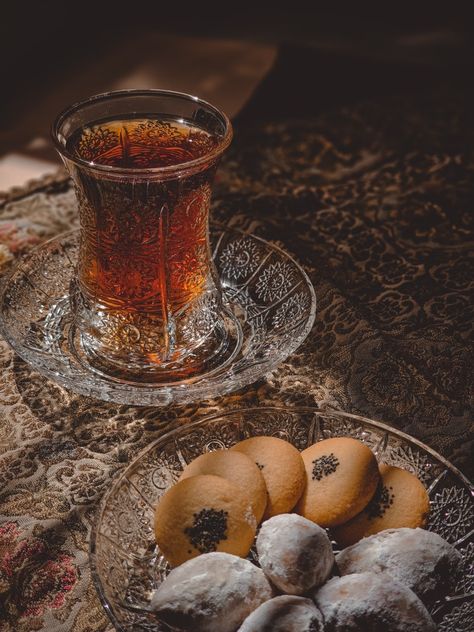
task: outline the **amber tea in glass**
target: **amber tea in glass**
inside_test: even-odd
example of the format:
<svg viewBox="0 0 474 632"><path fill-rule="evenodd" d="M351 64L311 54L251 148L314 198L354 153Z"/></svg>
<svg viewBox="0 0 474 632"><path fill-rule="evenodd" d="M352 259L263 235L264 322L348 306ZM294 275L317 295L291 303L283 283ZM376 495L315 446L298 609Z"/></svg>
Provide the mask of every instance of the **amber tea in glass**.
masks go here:
<svg viewBox="0 0 474 632"><path fill-rule="evenodd" d="M187 95L162 91L121 91L98 96L74 106L59 116L52 131L57 147L73 179L79 204L81 242L77 273L71 292L76 325L80 331L82 347L94 369L126 380L170 382L208 372L230 360L236 346L236 322L224 307L210 252L208 223L212 183L219 159L231 139L231 126L225 115L209 104Z"/></svg>

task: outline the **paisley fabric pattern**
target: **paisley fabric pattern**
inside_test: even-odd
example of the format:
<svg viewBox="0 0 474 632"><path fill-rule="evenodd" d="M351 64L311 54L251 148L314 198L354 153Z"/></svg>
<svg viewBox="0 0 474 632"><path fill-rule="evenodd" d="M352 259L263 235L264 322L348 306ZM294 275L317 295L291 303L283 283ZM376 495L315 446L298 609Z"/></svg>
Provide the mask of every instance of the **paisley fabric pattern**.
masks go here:
<svg viewBox="0 0 474 632"><path fill-rule="evenodd" d="M213 207L214 218L243 228L278 243L303 263L315 286L318 303L317 321L305 345L273 373L258 383L225 398L172 409L137 408L103 403L71 394L37 374L0 342L1 381L0 395L0 630L104 631L109 627L91 581L87 555L88 536L97 503L115 475L145 446L175 423L183 424L206 413L247 405L313 403L380 419L420 439L443 454L469 476L473 476L472 408L474 391L473 343L474 235L474 139L461 105L453 99L431 102L422 98L417 103L397 99L381 104L365 104L313 120L273 124L237 132L234 145L219 173ZM75 195L64 173L31 186L2 196L0 215L0 269L5 273L16 257L37 242L77 225ZM294 315L303 308L296 299L280 308ZM270 277L261 293L279 290Z"/></svg>

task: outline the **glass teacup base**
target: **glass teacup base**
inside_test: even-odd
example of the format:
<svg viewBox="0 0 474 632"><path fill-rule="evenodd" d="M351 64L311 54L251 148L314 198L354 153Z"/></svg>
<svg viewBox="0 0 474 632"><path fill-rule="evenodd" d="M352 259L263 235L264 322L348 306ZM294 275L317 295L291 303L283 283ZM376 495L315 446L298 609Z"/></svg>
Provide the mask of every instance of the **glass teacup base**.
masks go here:
<svg viewBox="0 0 474 632"><path fill-rule="evenodd" d="M74 315L75 344L78 355L95 372L126 383L175 383L179 381L186 383L213 373L231 363L240 350L242 343L242 333L240 325L234 314L223 305L216 290L207 291L183 311L164 324L157 314L122 310L110 310L94 302L88 301L81 292L77 280L73 279L70 286L70 298L71 310Z"/></svg>

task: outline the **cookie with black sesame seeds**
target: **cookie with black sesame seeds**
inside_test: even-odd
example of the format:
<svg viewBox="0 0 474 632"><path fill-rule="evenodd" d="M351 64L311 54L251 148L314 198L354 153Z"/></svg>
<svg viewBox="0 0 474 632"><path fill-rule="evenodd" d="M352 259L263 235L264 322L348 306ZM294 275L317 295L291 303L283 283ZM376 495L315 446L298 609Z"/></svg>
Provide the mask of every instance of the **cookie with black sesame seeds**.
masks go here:
<svg viewBox="0 0 474 632"><path fill-rule="evenodd" d="M241 452L224 449L205 453L196 458L187 465L180 476L180 480L202 474L208 474L222 477L234 483L249 496L257 522L261 522L267 503L268 495L266 485L260 469L253 460Z"/></svg>
<svg viewBox="0 0 474 632"><path fill-rule="evenodd" d="M159 501L155 511L155 539L163 554L173 568L203 553L216 552L227 552L244 558L248 553L255 537L257 524L249 496L235 484L226 479L212 475L197 475L180 481L166 492Z"/></svg>
<svg viewBox="0 0 474 632"><path fill-rule="evenodd" d="M385 464L380 464L379 468L381 479L374 496L365 508L356 516L344 524L333 530L334 537L341 546L348 546L357 542L362 538L390 529L406 527L411 528L423 527L426 523L430 506L428 494L424 486L415 475L403 469Z"/></svg>
<svg viewBox="0 0 474 632"><path fill-rule="evenodd" d="M356 439L345 437L338 437L323 440L312 445L301 453L305 467L306 477L306 487L296 507L296 512L323 527L333 527L345 523L362 511L374 495L380 478L375 457L370 448Z"/></svg>
<svg viewBox="0 0 474 632"><path fill-rule="evenodd" d="M268 494L268 499L264 515L264 520L276 515L290 512L295 506L303 491L305 484L305 476L304 465L299 451L290 443L277 437L269 436L256 436L243 440L231 447L231 451L237 451L243 453L255 461L264 478Z"/></svg>

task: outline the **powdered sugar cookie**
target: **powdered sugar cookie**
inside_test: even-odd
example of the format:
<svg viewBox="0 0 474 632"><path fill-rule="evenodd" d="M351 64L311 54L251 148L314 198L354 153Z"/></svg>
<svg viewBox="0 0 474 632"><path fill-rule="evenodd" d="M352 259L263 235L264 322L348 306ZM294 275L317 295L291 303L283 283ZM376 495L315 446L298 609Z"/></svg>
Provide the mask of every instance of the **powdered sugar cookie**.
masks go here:
<svg viewBox="0 0 474 632"><path fill-rule="evenodd" d="M437 534L421 529L402 528L387 530L363 539L339 553L336 560L341 575L370 571L376 573L386 573L414 591L423 602L428 603L445 596L455 583L462 558L459 551Z"/></svg>
<svg viewBox="0 0 474 632"><path fill-rule="evenodd" d="M324 628L322 615L315 605L310 599L295 596L283 595L263 603L247 617L238 632L323 632Z"/></svg>
<svg viewBox="0 0 474 632"><path fill-rule="evenodd" d="M324 583L330 575L335 560L331 543L324 529L303 517L296 514L282 514L271 518L263 523L259 532L256 545L260 565L268 578L282 591L294 595L302 595L311 589Z"/></svg>
<svg viewBox="0 0 474 632"><path fill-rule="evenodd" d="M317 591L313 598L323 615L326 628L332 632L360 632L364 630L378 630L385 632L436 632L436 627L430 615L423 604L411 590L386 575L367 572L333 578Z"/></svg>
<svg viewBox="0 0 474 632"><path fill-rule="evenodd" d="M202 555L186 562L171 572L151 598L150 609L157 614L162 621L176 627L194 632L234 632L248 615L261 604L272 597L272 588L261 570L249 561L229 554L216 552Z"/></svg>

